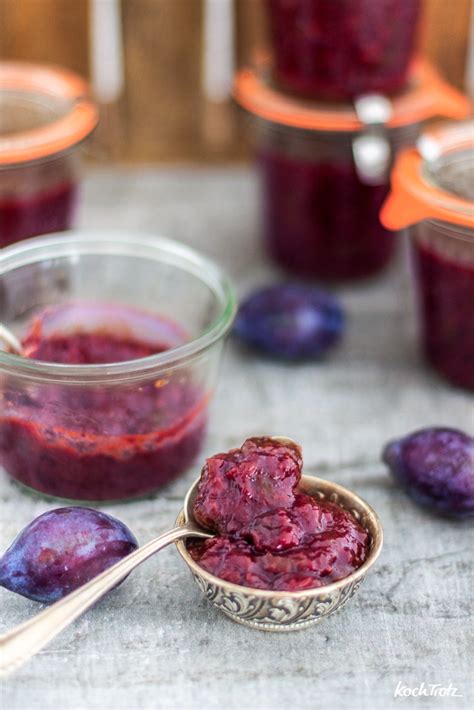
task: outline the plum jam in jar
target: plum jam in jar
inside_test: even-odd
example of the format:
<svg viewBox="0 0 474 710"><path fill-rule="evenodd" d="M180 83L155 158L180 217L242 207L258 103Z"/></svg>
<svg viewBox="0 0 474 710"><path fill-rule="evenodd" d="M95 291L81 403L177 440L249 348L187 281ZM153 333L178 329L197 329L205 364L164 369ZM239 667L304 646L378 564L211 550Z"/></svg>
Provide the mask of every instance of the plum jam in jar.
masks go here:
<svg viewBox="0 0 474 710"><path fill-rule="evenodd" d="M18 483L46 495L76 501L117 501L148 495L186 471L202 448L207 428L209 404L213 394L224 337L231 325L235 310L233 293L227 279L216 266L190 249L155 236L115 232L73 233L30 239L0 252L0 318L22 342L22 357L0 349L0 466Z"/></svg>
<svg viewBox="0 0 474 710"><path fill-rule="evenodd" d="M62 231L71 227L77 200L81 145L93 131L99 118L97 108L88 95L88 85L82 78L67 70L49 66L15 62L0 62L0 248L29 237L51 232Z"/></svg>
<svg viewBox="0 0 474 710"><path fill-rule="evenodd" d="M421 341L425 358L435 370L451 383L467 390L474 390L474 120L444 125L425 133L418 142L418 147L403 152L396 163L392 177L392 191L381 213L382 220L388 228L397 229L408 227L412 247L415 285L418 294Z"/></svg>
<svg viewBox="0 0 474 710"><path fill-rule="evenodd" d="M323 104L288 96L272 86L268 66L265 61L255 68L244 69L237 75L234 92L236 100L251 116L254 131L256 160L261 186L261 219L264 241L270 255L279 266L298 276L323 280L343 281L368 277L377 273L388 264L396 246L394 237L380 222L379 211L389 191L389 173L393 157L400 148L414 143L423 121L434 116L464 117L469 110L467 100L443 81L429 64L420 60L414 64L410 88L391 102L381 97L375 97L385 116L374 120L368 116L367 103L340 105Z"/></svg>
<svg viewBox="0 0 474 710"><path fill-rule="evenodd" d="M285 89L309 97L327 100L346 100L358 95L371 92L392 94L403 89L408 79L409 67L414 51L422 0L265 0L273 49L274 65L273 72L275 80Z"/></svg>

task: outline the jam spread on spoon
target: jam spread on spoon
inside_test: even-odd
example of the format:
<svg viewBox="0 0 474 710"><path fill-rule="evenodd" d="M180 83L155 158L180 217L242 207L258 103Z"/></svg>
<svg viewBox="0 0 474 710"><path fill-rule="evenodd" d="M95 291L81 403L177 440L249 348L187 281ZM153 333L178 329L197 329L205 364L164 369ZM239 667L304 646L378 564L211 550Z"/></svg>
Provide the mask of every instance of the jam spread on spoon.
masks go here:
<svg viewBox="0 0 474 710"><path fill-rule="evenodd" d="M167 379L149 377L113 384L63 384L59 381L29 384L20 389L14 381L5 380L0 418L0 461L8 473L18 482L47 494L75 500L118 500L147 494L181 474L192 462L201 447L206 428L207 396L192 379L190 371L182 368ZM69 306L61 306L45 312L34 320L22 343L26 357L47 362L68 365L88 365L127 361L152 355L176 346L182 335L178 327L163 319L119 306L124 325L123 332L117 333L97 327L88 331L84 326L50 333L43 326L56 312ZM80 311L85 320L94 321L98 312L103 316L117 315L115 307L81 306L70 305L71 313ZM153 341L147 342L132 335L132 326L140 319L154 330Z"/></svg>
<svg viewBox="0 0 474 710"><path fill-rule="evenodd" d="M362 564L367 557L369 546L369 535L350 513L334 503L314 498L299 490L302 464L301 451L293 442L269 438L250 438L241 447L208 459L202 473L194 506L194 516L201 525L216 532L218 536L211 539L187 542L187 547L194 560L207 571L229 582L255 588L285 591L296 591L326 585L348 576Z"/></svg>

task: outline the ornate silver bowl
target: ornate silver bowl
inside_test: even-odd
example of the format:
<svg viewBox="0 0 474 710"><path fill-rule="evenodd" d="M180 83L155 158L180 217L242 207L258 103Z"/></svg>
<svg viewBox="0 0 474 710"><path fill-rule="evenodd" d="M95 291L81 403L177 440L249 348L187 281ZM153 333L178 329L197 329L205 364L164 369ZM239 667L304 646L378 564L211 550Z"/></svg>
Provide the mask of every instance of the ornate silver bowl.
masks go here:
<svg viewBox="0 0 474 710"><path fill-rule="evenodd" d="M370 568L374 563L380 553L383 541L383 533L381 524L374 510L358 496L346 488L326 480L310 476L302 476L300 487L306 493L316 498L325 499L337 504L352 513L370 535L370 550L367 558L361 566L347 577L329 585L297 592L261 590L230 583L211 574L198 565L191 557L186 548L185 540L179 540L176 544L179 553L188 566L195 580L205 597L221 611L234 621L255 629L281 632L302 629L317 623L338 610L356 593ZM177 525L184 523L184 511L177 518Z"/></svg>

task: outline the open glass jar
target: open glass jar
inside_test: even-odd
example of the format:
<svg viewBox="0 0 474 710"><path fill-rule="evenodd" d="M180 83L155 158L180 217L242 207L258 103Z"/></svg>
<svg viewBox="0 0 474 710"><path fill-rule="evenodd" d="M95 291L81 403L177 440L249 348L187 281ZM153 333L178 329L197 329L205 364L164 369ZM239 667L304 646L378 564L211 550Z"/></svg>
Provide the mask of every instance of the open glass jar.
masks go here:
<svg viewBox="0 0 474 710"><path fill-rule="evenodd" d="M373 92L392 94L403 89L408 78L409 66L414 51L421 4L421 0L266 0L274 58L274 78L283 88L310 97L328 100L347 100L364 93Z"/></svg>
<svg viewBox="0 0 474 710"><path fill-rule="evenodd" d="M84 80L72 72L54 67L13 62L0 62L0 248L31 236L68 229L72 224L77 198L78 174L80 155L79 147L95 128L98 118L97 108L88 96L88 86Z"/></svg>
<svg viewBox="0 0 474 710"><path fill-rule="evenodd" d="M469 111L468 101L461 94L446 84L426 62L418 61L414 66L410 88L391 102L385 102L386 122L364 122L351 104L335 106L300 100L282 93L271 85L266 63L255 69L244 69L237 75L234 93L239 104L249 112L255 132L255 150L262 191L262 224L265 243L271 256L283 268L299 276L329 280L350 280L374 275L387 264L395 248L393 236L381 224L378 214L389 189L389 173L394 154L401 148L414 142L424 120L434 116L464 117Z"/></svg>
<svg viewBox="0 0 474 710"><path fill-rule="evenodd" d="M381 213L382 222L390 229L409 228L412 244L414 263L414 274L420 308L420 325L422 346L427 360L441 375L454 384L474 391L474 121L469 121L440 127L423 135L419 142L419 148L407 150L400 155L392 174L392 191Z"/></svg>
<svg viewBox="0 0 474 710"><path fill-rule="evenodd" d="M0 350L0 464L13 479L29 488L50 496L83 501L115 501L146 495L183 473L198 454L205 435L209 404L214 388L224 337L231 325L236 304L228 281L214 264L187 247L158 237L116 232L74 232L24 241L0 251L0 319L23 341L24 357Z"/></svg>

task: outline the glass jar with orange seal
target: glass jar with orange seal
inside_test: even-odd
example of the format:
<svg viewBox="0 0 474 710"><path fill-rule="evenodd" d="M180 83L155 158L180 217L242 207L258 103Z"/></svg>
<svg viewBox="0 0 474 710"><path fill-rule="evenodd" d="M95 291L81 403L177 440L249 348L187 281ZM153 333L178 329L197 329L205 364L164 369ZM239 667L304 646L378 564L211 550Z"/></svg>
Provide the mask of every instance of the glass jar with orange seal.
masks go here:
<svg viewBox="0 0 474 710"><path fill-rule="evenodd" d="M215 390L224 339L231 327L236 310L232 284L215 264L188 247L151 233L93 230L88 232L74 231L29 239L0 250L0 319L21 343L21 356L0 346L0 466L16 483L45 495L74 501L101 502L126 500L149 495L187 471L201 450L206 435L210 403Z"/></svg>
<svg viewBox="0 0 474 710"><path fill-rule="evenodd" d="M418 142L418 147L405 151L399 156L392 175L392 191L381 212L382 221L388 229L409 228L414 258L414 273L420 309L420 325L422 346L426 358L436 371L453 384L474 391L474 120L442 126L424 134Z"/></svg>
<svg viewBox="0 0 474 710"><path fill-rule="evenodd" d="M92 132L98 121L97 107L89 97L87 83L75 73L56 67L17 62L0 62L0 247L40 234L65 230L71 227L77 201L80 154L79 147Z"/></svg>
<svg viewBox="0 0 474 710"><path fill-rule="evenodd" d="M235 78L234 95L237 101L250 115L255 137L255 153L261 188L261 221L265 244L273 260L286 270L301 277L342 281L368 277L382 270L389 262L396 245L393 235L380 223L379 211L389 191L389 175L394 155L402 148L414 143L424 121L437 115L462 118L469 113L468 99L441 79L432 66L420 59L414 64L409 88L392 100L376 95L362 97L353 103L332 105L303 100L285 94L272 85L270 64L264 59L254 68L242 69Z"/></svg>

